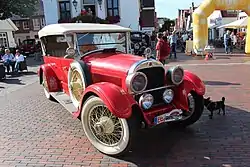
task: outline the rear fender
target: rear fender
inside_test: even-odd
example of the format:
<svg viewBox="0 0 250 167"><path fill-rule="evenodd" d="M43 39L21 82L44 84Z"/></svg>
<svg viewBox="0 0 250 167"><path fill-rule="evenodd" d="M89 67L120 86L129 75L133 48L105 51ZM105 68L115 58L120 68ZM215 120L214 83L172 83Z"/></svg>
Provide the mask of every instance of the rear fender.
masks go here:
<svg viewBox="0 0 250 167"><path fill-rule="evenodd" d="M204 84L199 77L194 74L190 72L185 70L185 74L183 82L177 87L173 89L175 89L175 102L174 100L175 105L179 108L183 108L183 109L188 111L189 110L188 101L188 94L192 92L194 92L198 95L199 95L203 96L205 93L205 86Z"/></svg>
<svg viewBox="0 0 250 167"><path fill-rule="evenodd" d="M42 64L38 70L39 81L41 85L42 83L43 85L43 74L45 75L46 79L47 83L48 81L48 86L49 92L58 92L60 89L60 83L55 73L51 67L50 64L43 64L43 66Z"/></svg>
<svg viewBox="0 0 250 167"><path fill-rule="evenodd" d="M93 84L86 88L86 89L82 98L80 107L77 113L78 114L74 114L74 117L79 117L81 111L85 101L91 96L94 95L98 96L104 103L110 111L111 112L116 116L120 118L125 118L125 119L130 117L132 113L132 106L137 103L136 102L131 95L126 92L121 88L114 84L105 82L103 82L99 83Z"/></svg>

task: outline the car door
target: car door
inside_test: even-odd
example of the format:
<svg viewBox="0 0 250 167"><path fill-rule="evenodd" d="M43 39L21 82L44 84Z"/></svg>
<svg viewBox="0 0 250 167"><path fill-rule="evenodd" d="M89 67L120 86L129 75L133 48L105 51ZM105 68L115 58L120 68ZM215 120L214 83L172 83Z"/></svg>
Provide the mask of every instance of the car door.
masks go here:
<svg viewBox="0 0 250 167"><path fill-rule="evenodd" d="M61 60L63 60L65 55L66 50L68 46L64 41L61 41L61 38L65 37L63 36L50 36L45 38L47 39L45 40L44 41L44 45L46 57L45 60L47 64L48 62L55 73L63 89L64 89L63 85L62 84L64 80L64 73L62 67Z"/></svg>

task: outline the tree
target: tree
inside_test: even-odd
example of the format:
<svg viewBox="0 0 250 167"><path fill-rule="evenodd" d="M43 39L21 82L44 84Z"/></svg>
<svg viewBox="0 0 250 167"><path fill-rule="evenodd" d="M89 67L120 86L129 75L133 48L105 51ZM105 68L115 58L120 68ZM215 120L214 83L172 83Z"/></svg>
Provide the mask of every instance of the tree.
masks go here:
<svg viewBox="0 0 250 167"><path fill-rule="evenodd" d="M170 27L175 26L175 20L173 20L166 18L164 21L164 25L163 23L161 30L160 28L160 32L167 31L165 30L170 30Z"/></svg>
<svg viewBox="0 0 250 167"><path fill-rule="evenodd" d="M0 0L0 20L3 20L12 17L12 14L18 15L22 17L27 17L33 15L34 12L36 7L40 1L41 0Z"/></svg>

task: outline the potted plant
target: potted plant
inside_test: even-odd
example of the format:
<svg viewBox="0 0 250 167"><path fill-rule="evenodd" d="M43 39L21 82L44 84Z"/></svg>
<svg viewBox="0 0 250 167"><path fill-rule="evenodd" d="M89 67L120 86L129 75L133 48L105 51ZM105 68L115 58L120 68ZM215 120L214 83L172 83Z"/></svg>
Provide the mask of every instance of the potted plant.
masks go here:
<svg viewBox="0 0 250 167"><path fill-rule="evenodd" d="M115 24L120 22L120 16L118 15L114 16L109 16L104 20L106 20L111 24Z"/></svg>

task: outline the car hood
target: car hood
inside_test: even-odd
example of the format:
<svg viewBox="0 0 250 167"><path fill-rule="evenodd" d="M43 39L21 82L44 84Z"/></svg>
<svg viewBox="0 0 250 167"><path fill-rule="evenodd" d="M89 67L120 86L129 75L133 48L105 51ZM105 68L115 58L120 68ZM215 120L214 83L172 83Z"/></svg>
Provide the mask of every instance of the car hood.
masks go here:
<svg viewBox="0 0 250 167"><path fill-rule="evenodd" d="M93 72L101 73L103 74L108 73L112 73L113 75L126 74L132 65L138 61L139 61L145 58L137 56L136 56L129 54L122 54L118 53L106 54L103 53L99 54L92 54L91 56L83 58L86 59L83 61L88 62L89 66L90 65L92 73Z"/></svg>

